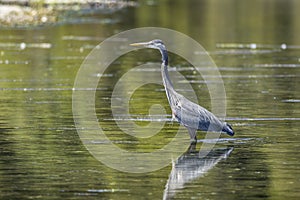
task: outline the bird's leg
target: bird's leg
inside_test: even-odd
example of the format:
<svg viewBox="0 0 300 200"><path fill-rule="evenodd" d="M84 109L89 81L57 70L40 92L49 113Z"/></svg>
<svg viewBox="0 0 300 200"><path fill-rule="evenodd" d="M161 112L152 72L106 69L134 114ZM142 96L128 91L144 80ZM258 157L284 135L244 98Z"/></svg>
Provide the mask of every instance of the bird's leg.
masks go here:
<svg viewBox="0 0 300 200"><path fill-rule="evenodd" d="M172 118L171 122L173 122L170 124L174 125L173 124L176 120L175 114L176 113L172 112Z"/></svg>
<svg viewBox="0 0 300 200"><path fill-rule="evenodd" d="M172 121L175 121L176 119L175 114L172 110Z"/></svg>
<svg viewBox="0 0 300 200"><path fill-rule="evenodd" d="M196 144L198 143L191 143L187 151L187 153L195 153L196 151Z"/></svg>
<svg viewBox="0 0 300 200"><path fill-rule="evenodd" d="M197 141L196 132L198 130L187 127L190 137L190 145L188 149L188 152L191 153L195 152L196 150Z"/></svg>
<svg viewBox="0 0 300 200"><path fill-rule="evenodd" d="M196 133L197 129L195 129L187 127L190 137L191 144L197 144L197 140Z"/></svg>

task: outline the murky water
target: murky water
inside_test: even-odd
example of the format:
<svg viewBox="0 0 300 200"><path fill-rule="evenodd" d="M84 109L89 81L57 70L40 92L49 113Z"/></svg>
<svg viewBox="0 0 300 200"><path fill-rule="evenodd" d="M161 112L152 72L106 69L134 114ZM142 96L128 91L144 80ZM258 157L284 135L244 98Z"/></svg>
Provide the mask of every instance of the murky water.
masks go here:
<svg viewBox="0 0 300 200"><path fill-rule="evenodd" d="M70 22L44 27L16 28L0 29L0 150L0 199L7 199L259 199L298 199L300 186L299 164L300 96L299 88L300 68L300 36L298 1L255 1L232 1L225 2L207 1L141 1L138 7L125 9L112 13L90 13L82 16L85 20L78 20L82 14ZM72 90L77 71L84 59L93 48L107 37L124 30L143 26L162 26L180 31L194 38L208 50L219 69L226 88L227 104L227 121L233 125L236 135L230 139L224 134L207 157L199 159L198 152L202 142L215 142L203 139L204 133L198 132L199 140L198 148L185 154L162 169L144 174L136 174L121 172L108 167L94 158L83 145L77 133L74 123L72 109ZM99 84L96 94L96 111L99 122L108 136L118 147L135 152L159 149L169 142L178 130L178 125L171 121L171 115L162 86L150 84L141 87L133 95L130 103L132 116L119 116L113 118L110 107L111 95L115 85L122 75L134 66L149 62L160 63L159 53L151 50L138 50L117 60L112 64ZM188 79L199 97L199 103L205 107L210 108L210 96L206 85L201 76L194 71L189 64L175 54L170 54L170 65L176 67L171 69L179 71ZM163 128L157 136L148 139L137 139L122 132L116 123L123 120L144 126L150 123L165 123ZM148 116L149 107L154 104L161 104L168 112L159 116ZM161 76L158 68L138 70L138 76L146 79L149 71Z"/></svg>

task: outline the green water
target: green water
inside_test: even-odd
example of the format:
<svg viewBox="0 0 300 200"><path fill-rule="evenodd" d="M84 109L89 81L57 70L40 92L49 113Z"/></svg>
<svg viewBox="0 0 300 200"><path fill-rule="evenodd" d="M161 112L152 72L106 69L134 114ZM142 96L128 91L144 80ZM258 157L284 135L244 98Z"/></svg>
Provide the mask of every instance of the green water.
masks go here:
<svg viewBox="0 0 300 200"><path fill-rule="evenodd" d="M300 2L295 0L255 1L187 1L140 1L138 6L102 14L98 12L84 12L52 25L23 28L0 28L0 37L0 195L0 199L210 199L298 199L300 186L299 164L300 94L299 89L300 67L300 11ZM227 118L234 128L236 135L229 139L224 135L209 156L201 160L195 154L187 154L160 170L144 174L134 174L117 171L108 167L94 158L87 150L80 140L75 127L72 110L72 90L77 71L84 59L94 47L106 38L125 30L145 26L152 26L170 28L186 34L194 39L206 48L218 67L225 85L227 101ZM159 119L166 122L161 132L155 138L139 140L122 132L115 123L109 106L113 86L123 74L133 66L148 62L160 62L159 53L151 50L142 50L129 53L112 64L96 93L96 110L99 123L113 142L121 148L132 151L151 151L161 147L172 138L179 126L171 120L171 115L162 86L146 85L137 90L131 101L132 120L141 125L146 125L149 107L154 104L161 104L166 108L167 114ZM170 54L170 64L187 77L199 96L199 104L210 109L210 97L205 84L199 75L191 72L189 64L175 54ZM141 70L140 76L147 79L148 70ZM184 176L176 181L173 175L177 173ZM205 133L198 131L199 140ZM153 69L157 73L159 77L159 69Z"/></svg>

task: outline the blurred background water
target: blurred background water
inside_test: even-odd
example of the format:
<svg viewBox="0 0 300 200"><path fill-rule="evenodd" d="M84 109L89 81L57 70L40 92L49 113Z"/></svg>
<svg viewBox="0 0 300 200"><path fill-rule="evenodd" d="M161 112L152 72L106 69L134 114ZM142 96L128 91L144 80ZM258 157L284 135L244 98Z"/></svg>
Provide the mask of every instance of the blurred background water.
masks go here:
<svg viewBox="0 0 300 200"><path fill-rule="evenodd" d="M43 24L16 25L2 24L0 30L0 166L0 199L213 199L298 199L300 186L299 165L300 95L299 88L300 66L300 11L300 2L295 0L251 1L230 0L226 1L206 0L146 0L117 9L86 7L64 12L57 21ZM169 166L147 174L133 174L121 172L111 169L92 157L81 142L74 124L72 112L72 90L77 71L84 59L93 48L106 38L125 30L146 26L170 28L186 34L201 44L209 53L219 68L225 85L227 100L227 119L233 126L237 135L229 139L224 135L208 158L200 160L193 154L186 154ZM168 113L162 120L168 121L158 136L148 141L140 141L124 135L113 120L109 108L113 85L127 70L142 63L151 62L160 62L159 53L151 50L139 50L117 60L110 67L97 94L96 106L99 122L105 129L108 136L121 148L137 151L141 148L154 149L163 146L178 129L178 125L169 121L171 115L162 86L150 85L141 88L133 95L131 112L135 119L143 119L152 104L157 103L164 105ZM195 74L188 63L175 54L170 54L170 64L187 77L200 96L199 104L210 109L210 97L206 86L201 77ZM147 123L147 120L136 120L137 124ZM140 71L141 76L146 78L147 71ZM198 132L199 138L203 136L204 132Z"/></svg>

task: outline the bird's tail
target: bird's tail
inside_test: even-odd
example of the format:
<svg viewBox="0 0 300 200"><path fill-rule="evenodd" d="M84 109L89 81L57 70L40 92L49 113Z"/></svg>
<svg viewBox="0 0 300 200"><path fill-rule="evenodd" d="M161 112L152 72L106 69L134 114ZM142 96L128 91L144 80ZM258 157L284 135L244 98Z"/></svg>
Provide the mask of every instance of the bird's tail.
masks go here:
<svg viewBox="0 0 300 200"><path fill-rule="evenodd" d="M231 136L235 135L234 134L234 132L230 124L226 123L225 122L224 128L223 126L222 132L224 132Z"/></svg>

